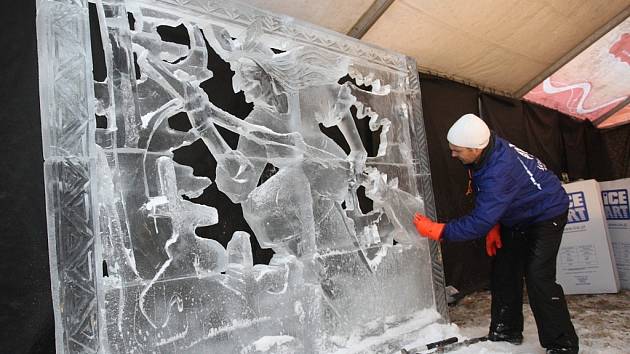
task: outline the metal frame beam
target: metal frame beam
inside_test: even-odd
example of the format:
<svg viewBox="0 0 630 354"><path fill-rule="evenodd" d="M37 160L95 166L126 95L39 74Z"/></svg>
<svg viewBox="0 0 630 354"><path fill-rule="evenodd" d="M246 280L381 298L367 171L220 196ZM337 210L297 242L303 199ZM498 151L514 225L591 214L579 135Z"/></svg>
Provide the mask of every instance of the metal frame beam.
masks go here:
<svg viewBox="0 0 630 354"><path fill-rule="evenodd" d="M627 97L627 98L612 109L603 115L596 119L592 121L593 125L597 127L603 123L609 118L622 109L627 105L630 104L630 97ZM626 124L628 123L624 123L622 124Z"/></svg>
<svg viewBox="0 0 630 354"><path fill-rule="evenodd" d="M352 27L348 32L347 35L354 38L361 39L374 24L391 5L395 0L376 0L363 14Z"/></svg>

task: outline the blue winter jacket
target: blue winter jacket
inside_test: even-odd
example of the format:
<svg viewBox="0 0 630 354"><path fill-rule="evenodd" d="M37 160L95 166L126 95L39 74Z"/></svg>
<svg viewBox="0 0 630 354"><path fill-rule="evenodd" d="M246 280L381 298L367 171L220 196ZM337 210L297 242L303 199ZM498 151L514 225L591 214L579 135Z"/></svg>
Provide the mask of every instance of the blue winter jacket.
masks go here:
<svg viewBox="0 0 630 354"><path fill-rule="evenodd" d="M500 223L509 227L521 226L546 220L559 215L567 211L569 204L568 196L555 175L547 169L545 165L535 157L492 133L490 144L484 150L480 162L465 166L472 171L472 183L476 196L474 210L469 214L446 223L442 238L449 241L461 241L484 237L495 224Z"/></svg>

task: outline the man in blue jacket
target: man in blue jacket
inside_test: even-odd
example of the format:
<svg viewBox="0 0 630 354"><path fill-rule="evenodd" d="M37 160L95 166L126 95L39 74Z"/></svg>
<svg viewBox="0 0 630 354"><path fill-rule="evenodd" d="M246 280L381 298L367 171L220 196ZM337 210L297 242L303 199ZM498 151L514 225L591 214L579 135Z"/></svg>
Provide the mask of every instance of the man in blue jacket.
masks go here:
<svg viewBox="0 0 630 354"><path fill-rule="evenodd" d="M465 114L450 129L447 136L452 157L459 159L467 169L470 177L469 186L475 193L475 207L470 214L443 224L435 222L417 213L414 222L419 233L434 240L462 241L485 237L488 255L496 255L492 263L491 286L492 301L489 340L520 344L522 340L523 323L522 302L524 276L530 304L538 330L540 344L550 353L578 353L578 339L571 321L562 289L556 282L556 260L567 216L569 200L557 177L538 159L491 132L483 120L473 114Z"/></svg>

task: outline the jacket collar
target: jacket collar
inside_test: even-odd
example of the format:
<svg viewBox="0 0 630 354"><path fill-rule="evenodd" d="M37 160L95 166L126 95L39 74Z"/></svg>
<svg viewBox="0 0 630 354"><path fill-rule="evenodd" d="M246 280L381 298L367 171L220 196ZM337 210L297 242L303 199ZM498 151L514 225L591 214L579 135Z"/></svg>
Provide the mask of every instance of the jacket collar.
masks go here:
<svg viewBox="0 0 630 354"><path fill-rule="evenodd" d="M495 133L491 132L488 145L483 149L480 157L478 161L470 164L466 165L466 167L473 170L473 171L477 171L482 168L486 164L489 157L495 149Z"/></svg>

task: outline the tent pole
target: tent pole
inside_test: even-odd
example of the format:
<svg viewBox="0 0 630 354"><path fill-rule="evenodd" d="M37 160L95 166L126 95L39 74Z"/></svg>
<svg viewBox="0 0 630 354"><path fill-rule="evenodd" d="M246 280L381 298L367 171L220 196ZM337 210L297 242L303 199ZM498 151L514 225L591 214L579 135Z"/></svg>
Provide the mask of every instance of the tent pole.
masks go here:
<svg viewBox="0 0 630 354"><path fill-rule="evenodd" d="M612 109L603 115L596 119L592 121L593 125L597 127L600 125L609 118L629 104L630 104L630 97L627 97L627 98Z"/></svg>
<svg viewBox="0 0 630 354"><path fill-rule="evenodd" d="M363 14L352 27L348 32L347 35L354 38L361 39L374 24L381 16L391 5L395 0L376 0Z"/></svg>

